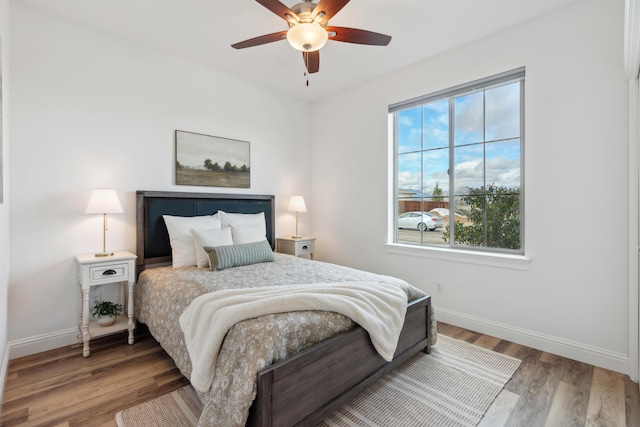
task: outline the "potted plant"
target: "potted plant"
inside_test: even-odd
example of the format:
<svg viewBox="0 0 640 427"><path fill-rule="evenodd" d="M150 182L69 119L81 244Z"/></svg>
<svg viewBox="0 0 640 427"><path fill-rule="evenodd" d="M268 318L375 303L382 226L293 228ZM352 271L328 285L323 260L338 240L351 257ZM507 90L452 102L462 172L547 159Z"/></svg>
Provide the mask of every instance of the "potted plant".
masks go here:
<svg viewBox="0 0 640 427"><path fill-rule="evenodd" d="M92 309L92 314L97 317L97 323L101 326L109 326L114 324L116 320L117 315L121 314L123 310L123 306L120 304L116 304L110 301L98 301Z"/></svg>

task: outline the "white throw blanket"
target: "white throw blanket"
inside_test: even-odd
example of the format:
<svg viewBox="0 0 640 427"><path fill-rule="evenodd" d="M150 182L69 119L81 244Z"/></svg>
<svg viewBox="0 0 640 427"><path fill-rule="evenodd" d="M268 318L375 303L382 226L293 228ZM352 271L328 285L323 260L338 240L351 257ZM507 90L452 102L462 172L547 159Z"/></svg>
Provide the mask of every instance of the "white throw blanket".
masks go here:
<svg viewBox="0 0 640 427"><path fill-rule="evenodd" d="M192 363L191 383L200 392L207 392L212 386L217 357L224 338L230 328L240 321L265 315L293 311L314 310L336 312L348 317L365 329L369 334L374 347L385 360L390 361L393 357L404 321L407 305L407 296L402 289L386 284L371 282L341 282L337 283L310 284L287 286L275 286L251 289L226 289L202 295L193 300L181 316L179 322L184 333L186 346Z"/></svg>

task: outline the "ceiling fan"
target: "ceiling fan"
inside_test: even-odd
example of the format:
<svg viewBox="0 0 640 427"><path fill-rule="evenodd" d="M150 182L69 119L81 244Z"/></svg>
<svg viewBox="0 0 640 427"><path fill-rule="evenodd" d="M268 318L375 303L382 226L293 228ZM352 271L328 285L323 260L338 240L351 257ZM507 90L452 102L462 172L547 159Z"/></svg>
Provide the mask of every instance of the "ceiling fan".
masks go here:
<svg viewBox="0 0 640 427"><path fill-rule="evenodd" d="M306 0L289 8L277 0L255 0L259 3L286 21L289 26L288 30L264 35L246 40L232 45L236 49L242 49L287 39L292 47L302 52L306 70L310 73L315 73L319 71L319 50L330 40L356 44L386 46L391 40L390 36L365 30L344 27L328 26L328 21L346 5L351 0L321 0L316 4L310 0Z"/></svg>

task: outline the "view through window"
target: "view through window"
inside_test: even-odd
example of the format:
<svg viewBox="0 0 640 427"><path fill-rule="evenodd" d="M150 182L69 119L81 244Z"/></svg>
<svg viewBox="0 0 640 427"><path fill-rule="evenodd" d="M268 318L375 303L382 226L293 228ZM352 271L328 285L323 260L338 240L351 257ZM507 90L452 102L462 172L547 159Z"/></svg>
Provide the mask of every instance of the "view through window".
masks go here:
<svg viewBox="0 0 640 427"><path fill-rule="evenodd" d="M523 253L523 142L524 68L390 106L394 127L395 179L395 242L399 243L493 251Z"/></svg>

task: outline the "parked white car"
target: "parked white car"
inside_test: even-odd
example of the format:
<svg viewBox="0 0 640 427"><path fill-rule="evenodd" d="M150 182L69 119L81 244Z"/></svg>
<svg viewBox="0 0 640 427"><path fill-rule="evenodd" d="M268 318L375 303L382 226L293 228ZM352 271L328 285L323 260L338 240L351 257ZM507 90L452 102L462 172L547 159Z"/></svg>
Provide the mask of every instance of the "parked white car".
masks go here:
<svg viewBox="0 0 640 427"><path fill-rule="evenodd" d="M403 229L416 229L420 231L425 231L427 230L432 231L443 227L443 222L441 217L427 212L421 212L418 211L414 212L408 212L401 214L398 218L398 228Z"/></svg>

